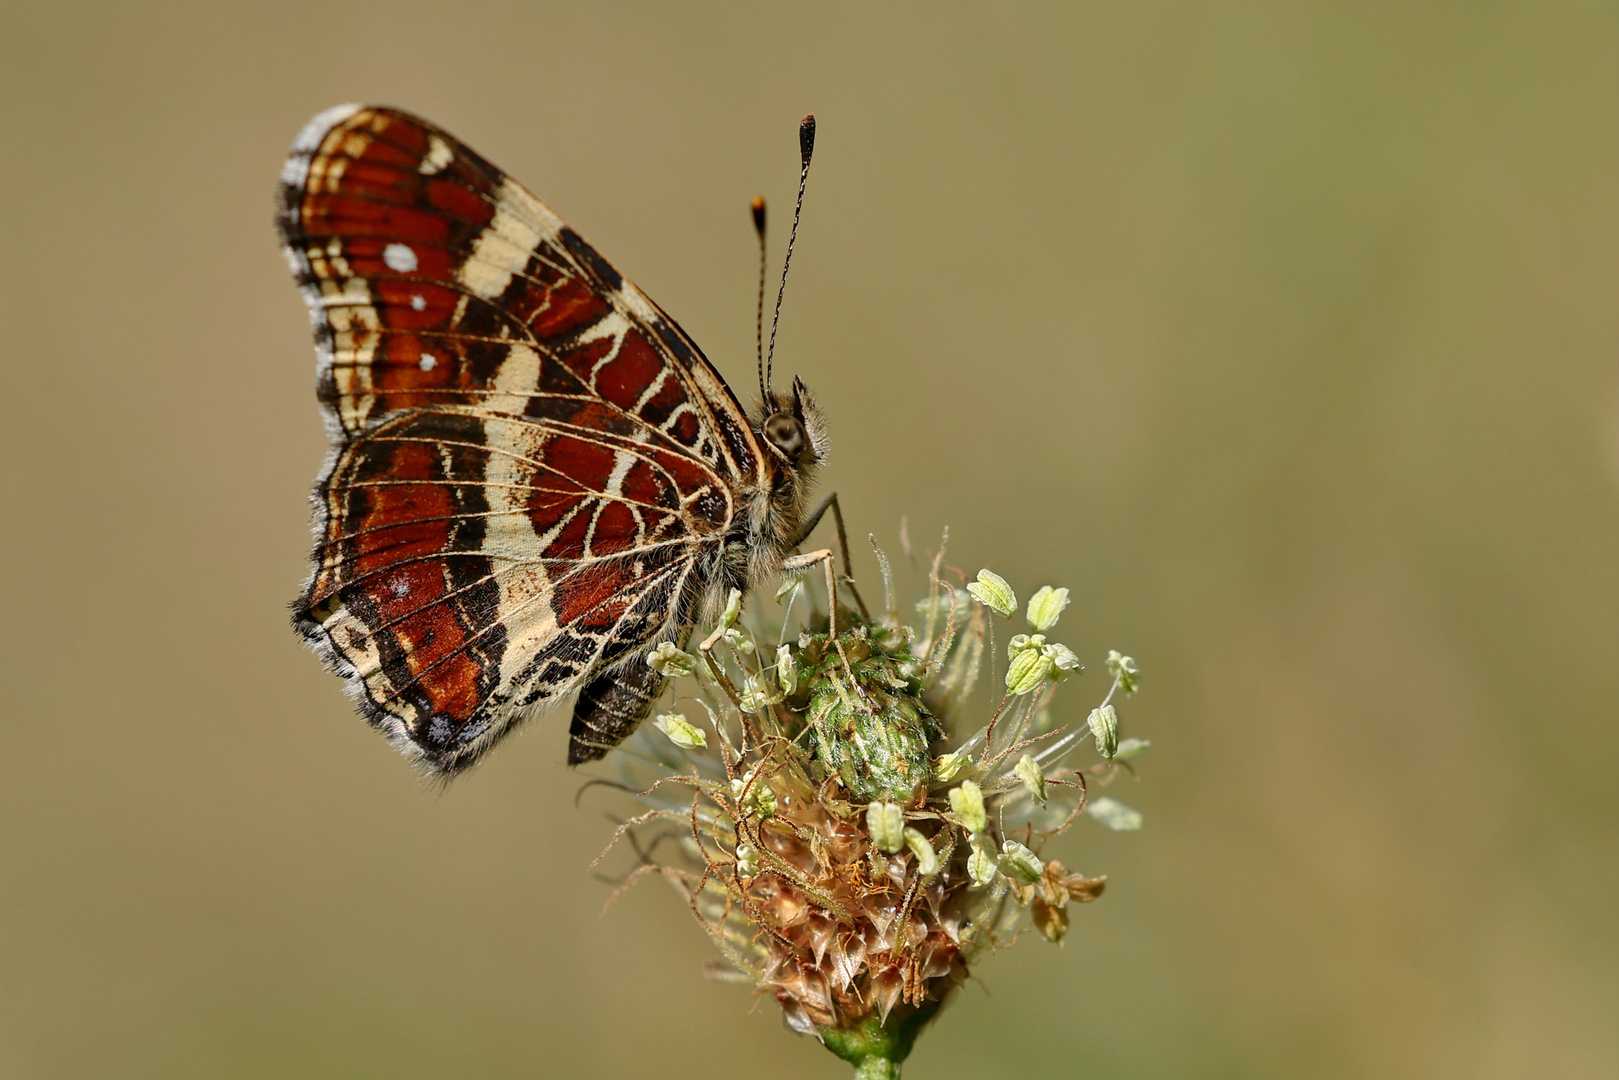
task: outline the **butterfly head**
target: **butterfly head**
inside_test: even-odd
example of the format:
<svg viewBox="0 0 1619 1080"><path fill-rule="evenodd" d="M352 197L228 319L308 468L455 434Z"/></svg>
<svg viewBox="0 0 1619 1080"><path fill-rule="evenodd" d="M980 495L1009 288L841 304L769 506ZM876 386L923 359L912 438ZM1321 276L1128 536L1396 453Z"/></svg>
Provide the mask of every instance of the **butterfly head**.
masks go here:
<svg viewBox="0 0 1619 1080"><path fill-rule="evenodd" d="M761 440L770 453L801 475L807 474L825 457L828 445L824 419L812 396L801 380L795 377L790 395L769 391L758 427Z"/></svg>

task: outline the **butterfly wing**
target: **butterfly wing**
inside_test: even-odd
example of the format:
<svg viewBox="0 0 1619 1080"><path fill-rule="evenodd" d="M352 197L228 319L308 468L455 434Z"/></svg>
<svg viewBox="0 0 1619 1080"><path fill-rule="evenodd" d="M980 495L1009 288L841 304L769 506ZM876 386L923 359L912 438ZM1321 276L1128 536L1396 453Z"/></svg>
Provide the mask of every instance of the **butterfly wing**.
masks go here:
<svg viewBox="0 0 1619 1080"><path fill-rule="evenodd" d="M724 538L767 465L734 395L680 328L533 195L441 129L397 109L344 106L317 116L297 139L284 171L278 225L316 330L319 393L335 449L314 492L315 569L295 609L296 626L348 684L364 714L406 752L440 774L467 767L529 711L635 660L656 637L685 635L701 597L718 579ZM657 686L637 670L638 689L654 695Z"/></svg>

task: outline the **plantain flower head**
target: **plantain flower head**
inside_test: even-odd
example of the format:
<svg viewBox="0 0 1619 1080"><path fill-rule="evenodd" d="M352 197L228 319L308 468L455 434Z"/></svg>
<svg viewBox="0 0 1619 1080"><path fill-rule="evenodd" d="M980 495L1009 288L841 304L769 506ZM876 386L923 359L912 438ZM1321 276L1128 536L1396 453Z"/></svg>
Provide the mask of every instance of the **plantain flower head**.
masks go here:
<svg viewBox="0 0 1619 1080"><path fill-rule="evenodd" d="M677 682L676 707L626 743L615 778L600 780L639 804L608 845L634 853L620 890L648 875L662 876L683 897L722 955L714 974L748 983L777 1002L787 1023L856 1065L858 1077L895 1077L914 1040L985 957L1031 928L1053 943L1069 931L1069 906L1099 897L1106 877L1086 877L1043 855L1049 840L1088 818L1090 827L1139 828L1140 814L1110 799L1105 813L1085 813L1090 788L1130 771L1112 700L1126 679L1135 690L1134 662L1113 653L1107 666L1115 681L1096 710L1076 709L1069 725L1047 726L1058 685L1084 669L1069 647L1045 639L1067 603L1068 589L1042 588L1029 603L1028 621L1038 633L1014 636L1001 696L973 693L1001 680L979 678L995 657L992 622L1015 612L1015 595L1002 577L984 572L966 586L946 580L939 551L912 621L900 620L886 558L879 553L887 612L874 618L848 585L854 609L838 604L835 636L825 603L807 584L777 593L789 612L800 596L821 603L801 624L773 624L732 604L696 654L694 667L708 677ZM677 679L689 655L669 645L653 663Z"/></svg>

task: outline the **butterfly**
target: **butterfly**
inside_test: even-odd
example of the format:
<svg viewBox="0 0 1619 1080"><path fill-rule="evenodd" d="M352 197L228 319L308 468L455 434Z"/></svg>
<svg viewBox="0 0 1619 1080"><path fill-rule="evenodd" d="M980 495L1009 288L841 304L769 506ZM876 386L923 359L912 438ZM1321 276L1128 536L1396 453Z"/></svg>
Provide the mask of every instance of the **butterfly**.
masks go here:
<svg viewBox="0 0 1619 1080"><path fill-rule="evenodd" d="M399 109L348 104L320 113L298 134L282 174L277 222L292 273L308 305L316 339L318 395L332 447L313 492L314 568L292 610L297 631L346 685L364 717L422 769L446 777L466 769L530 715L576 693L567 757L571 765L601 757L645 719L665 680L645 659L656 642L685 645L696 622L712 617L731 595L779 577L828 503L807 510L808 495L828 447L824 419L800 379L778 394L761 364L759 404L747 410L681 327L524 187L439 127ZM800 200L813 140L813 118L805 118Z"/></svg>

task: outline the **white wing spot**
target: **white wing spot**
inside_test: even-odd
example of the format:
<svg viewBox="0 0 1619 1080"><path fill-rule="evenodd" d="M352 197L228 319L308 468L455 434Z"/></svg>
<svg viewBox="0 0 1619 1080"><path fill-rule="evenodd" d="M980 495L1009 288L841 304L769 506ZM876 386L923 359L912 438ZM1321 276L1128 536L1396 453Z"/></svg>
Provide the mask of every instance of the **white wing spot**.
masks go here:
<svg viewBox="0 0 1619 1080"><path fill-rule="evenodd" d="M401 273L407 273L415 270L418 265L418 260L415 252L406 245L397 242L386 245L383 254L384 261L389 268Z"/></svg>
<svg viewBox="0 0 1619 1080"><path fill-rule="evenodd" d="M450 146L442 139L436 136L429 136L429 152L418 167L419 173L423 175L433 175L445 168L453 159L453 152Z"/></svg>
<svg viewBox="0 0 1619 1080"><path fill-rule="evenodd" d="M432 371L436 366L437 362L437 358L431 354L422 352L418 365L421 371Z"/></svg>
<svg viewBox="0 0 1619 1080"><path fill-rule="evenodd" d="M410 296L409 302L410 306L413 310L420 311L425 309L426 303L425 298L419 294L414 294Z"/></svg>

